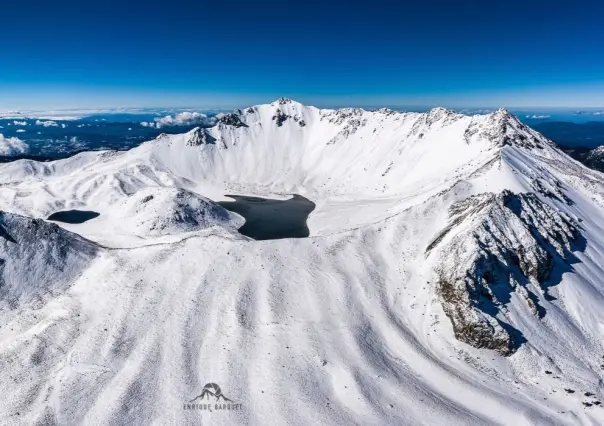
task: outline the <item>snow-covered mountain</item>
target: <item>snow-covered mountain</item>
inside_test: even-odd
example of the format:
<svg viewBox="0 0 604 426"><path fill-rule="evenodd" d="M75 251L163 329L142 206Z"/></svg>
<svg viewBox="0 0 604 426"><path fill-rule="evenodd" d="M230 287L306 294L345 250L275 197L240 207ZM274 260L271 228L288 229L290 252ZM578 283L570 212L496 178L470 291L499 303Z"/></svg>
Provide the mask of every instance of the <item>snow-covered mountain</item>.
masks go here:
<svg viewBox="0 0 604 426"><path fill-rule="evenodd" d="M599 171L604 171L604 145L589 151L582 161L589 167Z"/></svg>
<svg viewBox="0 0 604 426"><path fill-rule="evenodd" d="M285 99L220 116L214 127L173 136L163 135L127 152L88 152L50 163L21 160L0 166L1 244L0 364L6 373L1 379L0 419L7 424L263 424L376 424L603 424L604 345L602 339L604 315L604 176L571 159L551 142L502 109L487 115L466 116L439 107L423 114L355 109L322 110ZM254 241L236 233L244 219L215 204L230 193L280 198L297 192L317 204L308 221L310 238ZM184 409L209 383L216 386L241 409L214 412ZM101 216L81 224L52 224L42 220L55 211L70 209L93 210Z"/></svg>
<svg viewBox="0 0 604 426"><path fill-rule="evenodd" d="M565 148L564 150L568 155L582 163L588 167L597 171L604 172L604 145L596 148L591 149L581 148Z"/></svg>

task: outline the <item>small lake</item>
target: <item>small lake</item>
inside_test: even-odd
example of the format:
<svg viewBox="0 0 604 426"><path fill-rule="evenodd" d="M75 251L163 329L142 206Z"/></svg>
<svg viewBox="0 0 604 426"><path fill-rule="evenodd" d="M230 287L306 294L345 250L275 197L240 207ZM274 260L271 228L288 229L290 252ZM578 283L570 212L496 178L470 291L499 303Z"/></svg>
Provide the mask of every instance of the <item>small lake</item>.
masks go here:
<svg viewBox="0 0 604 426"><path fill-rule="evenodd" d="M310 235L306 222L310 214L315 208L315 203L299 195L293 195L292 199L284 200L268 199L256 197L233 195L225 195L236 200L219 202L221 206L244 217L247 222L239 229L240 233L256 240L265 240L289 238L304 238Z"/></svg>
<svg viewBox="0 0 604 426"><path fill-rule="evenodd" d="M56 212L50 215L46 220L50 220L73 224L80 224L97 217L101 214L93 211L73 210L62 211Z"/></svg>

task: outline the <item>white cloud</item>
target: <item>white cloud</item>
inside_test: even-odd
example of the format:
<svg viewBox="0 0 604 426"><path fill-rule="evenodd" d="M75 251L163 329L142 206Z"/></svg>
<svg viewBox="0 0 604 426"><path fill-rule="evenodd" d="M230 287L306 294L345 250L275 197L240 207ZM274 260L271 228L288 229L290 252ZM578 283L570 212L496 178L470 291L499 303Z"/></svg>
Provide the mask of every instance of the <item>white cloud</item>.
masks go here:
<svg viewBox="0 0 604 426"><path fill-rule="evenodd" d="M583 111L579 110L575 112L575 115L587 115L600 116L604 116L604 111Z"/></svg>
<svg viewBox="0 0 604 426"><path fill-rule="evenodd" d="M76 143L78 142L78 138L75 136L73 137L71 137L70 140L71 143Z"/></svg>
<svg viewBox="0 0 604 426"><path fill-rule="evenodd" d="M23 129L20 129L16 130L16 133L23 133L26 131Z"/></svg>
<svg viewBox="0 0 604 426"><path fill-rule="evenodd" d="M143 122L140 124L144 127L153 127L157 128L177 126L209 125L213 123L214 119L210 118L205 114L198 112L181 112L174 115L169 115L154 119L154 122Z"/></svg>
<svg viewBox="0 0 604 426"><path fill-rule="evenodd" d="M64 130L67 126L66 124L62 123L61 126Z"/></svg>
<svg viewBox="0 0 604 426"><path fill-rule="evenodd" d="M28 151L28 146L23 141L18 138L12 137L5 138L3 134L0 134L0 155L13 155L20 154L24 153Z"/></svg>
<svg viewBox="0 0 604 426"><path fill-rule="evenodd" d="M58 124L54 121L44 121L38 120L34 123L39 126L50 127L58 127Z"/></svg>
<svg viewBox="0 0 604 426"><path fill-rule="evenodd" d="M17 126L26 126L28 125L27 121L18 121L17 120L13 121L14 125Z"/></svg>
<svg viewBox="0 0 604 426"><path fill-rule="evenodd" d="M546 119L552 117L549 115L542 115L535 114L531 115L526 115L526 118L535 119Z"/></svg>

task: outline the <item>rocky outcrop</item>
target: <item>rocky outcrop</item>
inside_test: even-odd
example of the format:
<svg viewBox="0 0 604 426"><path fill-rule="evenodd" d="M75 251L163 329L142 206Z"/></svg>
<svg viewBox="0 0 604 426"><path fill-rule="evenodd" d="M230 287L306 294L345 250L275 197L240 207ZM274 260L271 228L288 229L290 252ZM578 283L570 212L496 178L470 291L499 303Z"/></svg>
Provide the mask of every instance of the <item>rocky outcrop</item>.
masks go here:
<svg viewBox="0 0 604 426"><path fill-rule="evenodd" d="M248 127L241 119L241 118L240 114L232 113L228 114L225 114L221 116L217 119L217 123L238 128L241 127Z"/></svg>
<svg viewBox="0 0 604 426"><path fill-rule="evenodd" d="M453 205L450 210L450 224L433 241L427 248L427 252L438 250L438 265L437 269L438 291L445 312L451 321L456 338L478 348L492 349L504 355L512 354L522 341L522 331L515 329L506 319L506 305L511 301L511 294L515 292L525 300L530 310L537 315L542 313L533 289L538 289L545 297L549 286L556 284L551 276L555 263L567 263L572 257L573 244L581 239L579 228L572 220L542 201L535 194L514 194L508 190L498 194L488 193L470 197Z"/></svg>
<svg viewBox="0 0 604 426"><path fill-rule="evenodd" d="M215 144L216 140L206 129L196 128L190 134L190 136L186 143L187 146L198 146L210 144Z"/></svg>
<svg viewBox="0 0 604 426"><path fill-rule="evenodd" d="M360 120L365 112L363 109L357 108L341 108L343 109L331 110L321 110L321 120L325 120L333 124L339 125L345 122L353 120Z"/></svg>
<svg viewBox="0 0 604 426"><path fill-rule="evenodd" d="M349 120L343 129L335 136L331 140L326 143L330 145L337 143L338 141L345 140L351 135L355 134L358 130L367 124L367 119L360 119L354 118Z"/></svg>
<svg viewBox="0 0 604 426"><path fill-rule="evenodd" d="M277 99L276 103L280 105L284 105L289 104L293 102L292 99L284 97L279 97L281 98Z"/></svg>
<svg viewBox="0 0 604 426"><path fill-rule="evenodd" d="M290 116L279 109L278 108L272 118L272 120L276 123L278 127L281 127L290 117Z"/></svg>

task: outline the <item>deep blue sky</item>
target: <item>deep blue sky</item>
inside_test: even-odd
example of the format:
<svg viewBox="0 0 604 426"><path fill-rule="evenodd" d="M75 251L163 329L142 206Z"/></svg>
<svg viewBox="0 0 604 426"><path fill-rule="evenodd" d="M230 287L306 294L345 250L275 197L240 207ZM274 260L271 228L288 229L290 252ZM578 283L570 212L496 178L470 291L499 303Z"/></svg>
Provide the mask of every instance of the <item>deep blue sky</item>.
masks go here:
<svg viewBox="0 0 604 426"><path fill-rule="evenodd" d="M283 94L314 105L405 106L562 106L575 107L604 106L604 5L602 1L428 0L390 2L234 1L189 2L175 1L26 1L5 3L0 6L0 110L150 106L231 107L269 101Z"/></svg>

